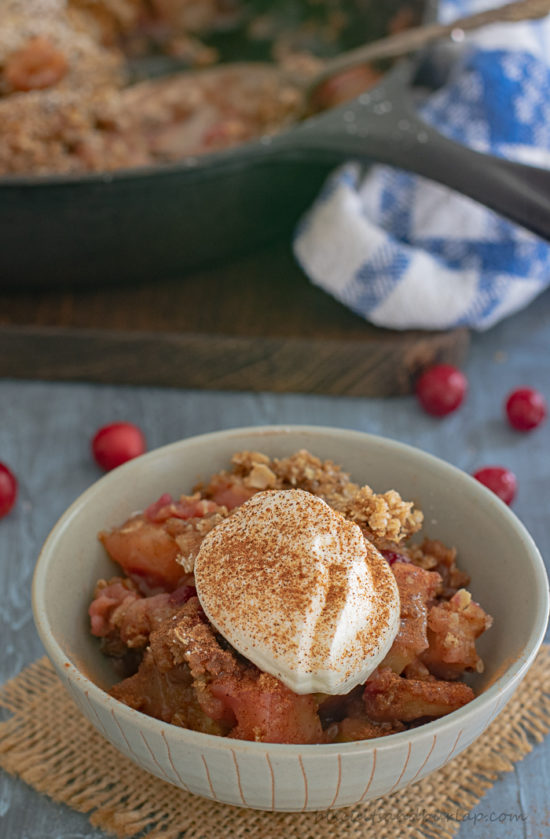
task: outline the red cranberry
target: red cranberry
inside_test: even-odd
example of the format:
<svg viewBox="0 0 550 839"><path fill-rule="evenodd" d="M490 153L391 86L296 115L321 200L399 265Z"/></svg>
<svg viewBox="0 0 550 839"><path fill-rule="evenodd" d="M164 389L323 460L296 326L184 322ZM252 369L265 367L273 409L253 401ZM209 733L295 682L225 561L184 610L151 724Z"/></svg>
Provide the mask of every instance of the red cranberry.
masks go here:
<svg viewBox="0 0 550 839"><path fill-rule="evenodd" d="M143 434L137 426L127 422L117 422L104 426L98 430L92 440L92 453L99 466L108 471L146 452L146 442Z"/></svg>
<svg viewBox="0 0 550 839"><path fill-rule="evenodd" d="M507 504L511 504L515 497L517 488L517 480L515 474L506 468L500 467L484 467L475 472L473 476L485 486L492 491L503 501Z"/></svg>
<svg viewBox="0 0 550 839"><path fill-rule="evenodd" d="M517 430L522 431L528 431L534 429L545 419L547 412L547 408L545 400L541 393L534 389L530 388L519 388L510 393L505 404L505 409L510 425Z"/></svg>
<svg viewBox="0 0 550 839"><path fill-rule="evenodd" d="M464 374L457 368L448 364L438 364L427 369L419 378L416 385L416 394L422 406L427 413L436 416L444 416L456 410L463 401L467 391L467 380Z"/></svg>
<svg viewBox="0 0 550 839"><path fill-rule="evenodd" d="M170 596L169 600L170 604L177 606L183 605L192 597L196 597L196 588L191 585L184 584L176 589Z"/></svg>
<svg viewBox="0 0 550 839"><path fill-rule="evenodd" d="M382 556L386 559L390 566L397 562L408 562L410 561L407 556L398 552L391 550L383 550L379 552L381 552Z"/></svg>
<svg viewBox="0 0 550 839"><path fill-rule="evenodd" d="M9 468L4 464L0 462L0 518L4 517L10 512L14 505L17 497L18 486L16 478Z"/></svg>

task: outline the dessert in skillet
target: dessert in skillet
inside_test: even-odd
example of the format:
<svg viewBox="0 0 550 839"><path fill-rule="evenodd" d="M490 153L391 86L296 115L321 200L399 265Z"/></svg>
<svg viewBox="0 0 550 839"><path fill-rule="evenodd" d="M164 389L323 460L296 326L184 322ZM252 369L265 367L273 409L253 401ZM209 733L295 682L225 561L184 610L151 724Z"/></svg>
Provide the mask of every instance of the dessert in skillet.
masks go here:
<svg viewBox="0 0 550 839"><path fill-rule="evenodd" d="M408 539L421 529L423 515L393 490L380 494L356 484L337 465L303 451L275 460L256 452L236 453L230 470L215 475L194 493L175 500L167 494L119 527L99 535L108 553L121 566L121 576L99 581L90 607L91 629L123 678L110 693L131 707L170 723L206 733L258 741L288 743L329 743L380 737L450 713L469 702L475 694L462 679L465 672L483 670L474 642L492 623L465 587L470 579L456 567L456 551L430 539L410 545Z"/></svg>
<svg viewBox="0 0 550 839"><path fill-rule="evenodd" d="M228 67L222 75L196 72L129 84L126 57L135 42L149 44L153 34L167 47L167 30L174 36L213 24L225 3L182 0L148 2L133 0L2 0L0 7L0 174L96 171L167 162L237 144L283 127L298 100L289 86L276 84L271 74L260 77L238 67ZM202 63L199 46L190 59ZM209 61L207 49L201 54ZM196 17L192 10L202 10Z"/></svg>
<svg viewBox="0 0 550 839"><path fill-rule="evenodd" d="M0 175L84 172L166 163L187 157L231 147L260 136L275 133L294 121L301 96L294 86L270 71L269 63L264 71L242 64L232 63L201 71L149 79L143 56L159 66L159 53L181 59L180 66L200 68L217 63L218 51L200 40L203 36L230 29L238 23L244 28L246 39L272 42L275 61L300 60L301 70L314 72L315 62L311 54L296 55L289 35L301 25L305 32L315 29L309 16L320 16L317 29L327 43L335 41L346 20L346 8L355 5L341 0L298 0L283 7L282 15L288 17L287 27L279 31L264 4L253 0L0 0ZM343 100L374 84L381 74L373 68L361 68L334 81L327 91L325 107ZM387 16L391 18L394 6L403 12L401 0L393 0ZM372 12L379 31L381 14L374 3ZM404 25L415 23L412 10ZM231 62L244 60L239 51ZM137 66L140 80L132 77Z"/></svg>

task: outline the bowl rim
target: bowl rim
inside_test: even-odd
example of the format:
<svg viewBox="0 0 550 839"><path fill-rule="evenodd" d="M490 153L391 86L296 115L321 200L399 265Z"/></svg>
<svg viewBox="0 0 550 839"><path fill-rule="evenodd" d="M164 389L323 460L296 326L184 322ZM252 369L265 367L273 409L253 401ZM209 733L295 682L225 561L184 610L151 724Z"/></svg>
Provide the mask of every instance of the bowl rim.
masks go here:
<svg viewBox="0 0 550 839"><path fill-rule="evenodd" d="M158 735L168 730L173 741L195 745L265 753L265 749L278 754L306 751L310 754L338 754L378 751L400 746L410 740L441 733L490 707L489 724L505 706L494 708L503 692L519 683L531 665L543 640L548 620L550 605L548 578L542 557L533 539L523 524L504 502L464 471L442 459L419 448L391 438L344 428L303 424L282 424L237 427L190 436L154 449L102 476L76 498L55 523L45 540L37 560L32 581L32 608L35 625L48 656L56 669L98 702L127 720ZM533 625L523 650L489 686L465 706L443 717L415 728L373 739L329 744L287 744L247 741L185 729L157 719L136 710L113 698L80 670L67 656L53 634L47 616L44 585L50 563L55 556L54 547L67 525L78 516L95 495L102 492L114 474L118 476L131 473L136 464L154 460L201 442L224 440L245 435L257 439L305 433L317 438L348 439L366 442L449 472L450 476L490 503L522 540L537 580L537 600L533 605Z"/></svg>

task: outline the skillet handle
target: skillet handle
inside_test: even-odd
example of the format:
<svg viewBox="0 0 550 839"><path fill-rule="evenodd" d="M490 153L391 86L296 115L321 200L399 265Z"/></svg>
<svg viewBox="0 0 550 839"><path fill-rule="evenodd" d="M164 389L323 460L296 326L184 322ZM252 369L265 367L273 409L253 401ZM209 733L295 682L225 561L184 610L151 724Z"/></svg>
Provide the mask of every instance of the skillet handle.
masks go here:
<svg viewBox="0 0 550 839"><path fill-rule="evenodd" d="M406 61L399 64L382 83L350 104L327 112L295 129L293 146L312 152L388 164L426 177L466 195L545 239L550 240L550 170L520 164L497 157L476 152L444 136L419 117L410 92L410 80L413 73L413 62Z"/></svg>

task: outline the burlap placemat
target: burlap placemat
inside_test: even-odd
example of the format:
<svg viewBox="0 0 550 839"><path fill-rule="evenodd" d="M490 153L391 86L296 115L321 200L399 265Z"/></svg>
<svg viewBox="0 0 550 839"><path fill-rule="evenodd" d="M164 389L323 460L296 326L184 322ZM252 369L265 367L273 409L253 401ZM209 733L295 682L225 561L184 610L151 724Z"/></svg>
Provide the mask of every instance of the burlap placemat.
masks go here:
<svg viewBox="0 0 550 839"><path fill-rule="evenodd" d="M412 786L374 802L340 810L300 814L277 814L220 805L184 792L140 770L108 744L82 716L65 691L46 657L32 664L0 690L0 707L8 710L9 718L0 724L0 766L52 798L88 815L92 824L118 837L145 836L149 839L339 839L396 839L452 839L463 821L501 772L510 771L550 729L550 646L543 646L526 678L499 717L475 743L446 766Z"/></svg>

